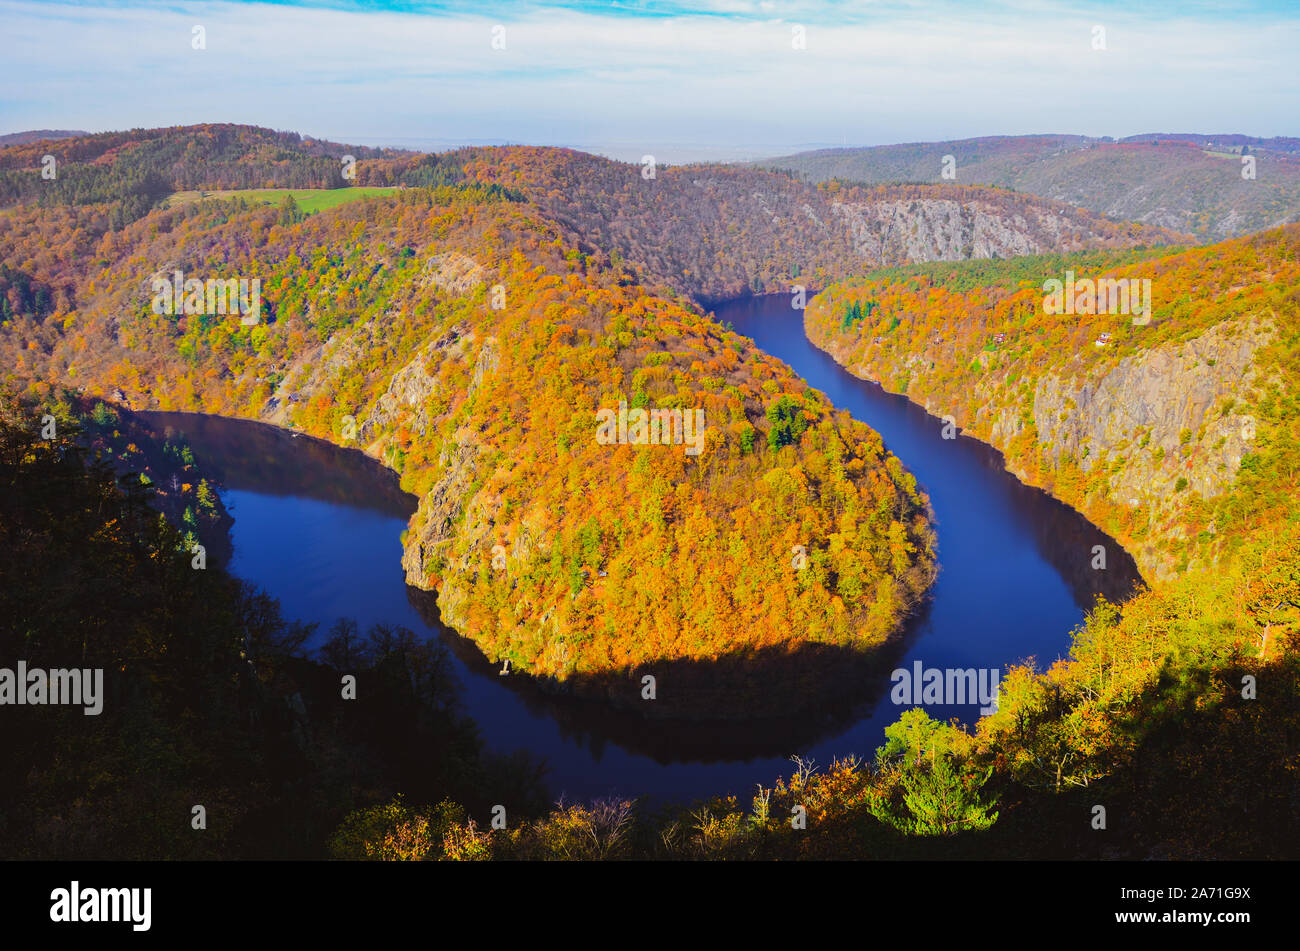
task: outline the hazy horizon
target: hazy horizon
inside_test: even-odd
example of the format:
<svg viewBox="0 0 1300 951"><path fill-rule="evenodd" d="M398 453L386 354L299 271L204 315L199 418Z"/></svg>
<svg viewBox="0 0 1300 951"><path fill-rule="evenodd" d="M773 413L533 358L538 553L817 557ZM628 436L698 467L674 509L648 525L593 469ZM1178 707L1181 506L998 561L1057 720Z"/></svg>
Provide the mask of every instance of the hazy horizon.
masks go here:
<svg viewBox="0 0 1300 951"><path fill-rule="evenodd" d="M1239 129L1262 138L1296 133L1286 119L1300 113L1300 19L1284 4L1254 2L1217 6L1158 3L1136 11L1121 3L999 2L976 9L934 0L877 4L712 0L696 4L518 3L487 9L464 3L159 3L148 0L87 3L1 2L12 52L0 70L0 126L17 131L43 128L97 131L221 121L289 130L342 142L436 149L471 143L567 146L632 161L647 153L667 162L764 158L817 148L940 141L998 135L1057 134L1122 137L1149 132Z"/></svg>
<svg viewBox="0 0 1300 951"><path fill-rule="evenodd" d="M995 133L958 140L915 140L907 142L849 143L820 142L792 143L781 146L735 145L707 145L691 143L657 143L659 164L739 163L768 160L793 154L836 149L862 149L893 146L931 144L978 139L1083 135L1081 133L1052 131L1011 134ZM346 134L319 135L310 130L266 126L276 131L297 133L308 139L322 140L344 145L402 149L414 152L445 152L468 146L502 147L507 146L531 146L567 148L633 164L640 161L645 151L633 143L609 143L536 142L506 139L451 139L350 136ZM1260 136L1251 131L1213 132L1190 130L1148 130L1134 135L1203 135L1208 137L1240 135L1255 138L1268 139L1274 136ZM88 134L130 131L126 128L64 130L49 126L0 130L0 136L46 131L72 131ZM183 125L221 124L227 120L205 120Z"/></svg>

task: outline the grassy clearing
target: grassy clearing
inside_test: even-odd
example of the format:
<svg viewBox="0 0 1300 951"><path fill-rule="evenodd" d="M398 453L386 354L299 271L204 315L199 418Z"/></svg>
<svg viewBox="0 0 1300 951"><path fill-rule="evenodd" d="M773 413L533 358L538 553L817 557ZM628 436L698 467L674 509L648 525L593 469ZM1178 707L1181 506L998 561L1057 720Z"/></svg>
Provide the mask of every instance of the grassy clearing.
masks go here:
<svg viewBox="0 0 1300 951"><path fill-rule="evenodd" d="M241 197L251 202L279 205L287 195L292 195L301 210L308 214L335 207L349 202L379 195L387 195L400 189L393 187L347 187L336 189L249 189L224 191L216 190L192 190L173 193L168 199L168 205L184 204L205 199L227 199Z"/></svg>

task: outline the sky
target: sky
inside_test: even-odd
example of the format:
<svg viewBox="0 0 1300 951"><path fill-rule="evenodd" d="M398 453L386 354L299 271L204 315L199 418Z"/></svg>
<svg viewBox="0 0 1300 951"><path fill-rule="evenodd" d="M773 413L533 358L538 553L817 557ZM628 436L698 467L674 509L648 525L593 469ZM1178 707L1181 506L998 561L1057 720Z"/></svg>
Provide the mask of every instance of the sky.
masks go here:
<svg viewBox="0 0 1300 951"><path fill-rule="evenodd" d="M870 2L731 0L597 3L387 2L11 2L0 0L0 133L40 128L96 131L213 122L250 123L355 144L441 149L472 143L566 145L634 161L649 153L662 162L759 158L813 148L1039 133L1123 136L1150 131L1300 135L1300 2L1057 2L1053 0Z"/></svg>

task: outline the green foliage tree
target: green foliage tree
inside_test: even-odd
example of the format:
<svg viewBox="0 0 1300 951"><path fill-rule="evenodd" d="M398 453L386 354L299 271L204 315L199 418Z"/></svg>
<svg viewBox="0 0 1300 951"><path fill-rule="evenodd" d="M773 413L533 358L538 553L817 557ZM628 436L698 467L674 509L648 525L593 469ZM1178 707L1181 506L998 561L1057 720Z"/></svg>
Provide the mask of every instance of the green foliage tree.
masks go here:
<svg viewBox="0 0 1300 951"><path fill-rule="evenodd" d="M776 401L769 405L766 411L766 417L771 425L768 432L768 443L770 448L774 449L797 443L807 427L807 421L804 415L802 401L794 399L783 393Z"/></svg>
<svg viewBox="0 0 1300 951"><path fill-rule="evenodd" d="M990 828L996 821L999 813L991 811L997 802L984 800L981 796L981 789L992 773L992 766L983 771L960 768L950 755L934 753L928 764L906 768L902 775L903 810L877 809L876 817L904 833L925 836L952 836L961 832L978 831Z"/></svg>

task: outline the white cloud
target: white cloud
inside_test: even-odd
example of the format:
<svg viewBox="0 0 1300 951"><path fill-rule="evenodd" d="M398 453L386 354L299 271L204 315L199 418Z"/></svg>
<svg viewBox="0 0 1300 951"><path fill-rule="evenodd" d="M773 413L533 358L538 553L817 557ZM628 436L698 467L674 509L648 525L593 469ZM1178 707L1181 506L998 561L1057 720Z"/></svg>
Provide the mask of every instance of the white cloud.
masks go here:
<svg viewBox="0 0 1300 951"><path fill-rule="evenodd" d="M10 54L0 66L0 123L7 129L55 127L99 129L215 121L249 122L348 140L495 139L593 146L615 139L673 160L673 148L726 146L742 153L812 142L872 143L1039 131L1121 135L1144 131L1240 131L1266 135L1295 133L1285 124L1300 112L1295 49L1300 46L1300 23L1293 19L1146 16L1115 7L1100 13L1030 0L973 10L946 4L852 5L853 18L824 5L714 1L705 15L647 18L530 6L508 19L459 14L410 14L235 3L88 6L53 3L1 3ZM791 49L791 21L807 26L807 50ZM506 50L491 49L491 27L501 21L506 28ZM1106 26L1107 50L1091 49L1092 25ZM206 28L207 50L190 49L192 25Z"/></svg>

